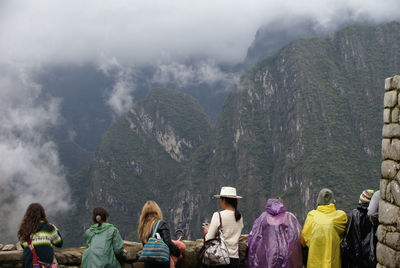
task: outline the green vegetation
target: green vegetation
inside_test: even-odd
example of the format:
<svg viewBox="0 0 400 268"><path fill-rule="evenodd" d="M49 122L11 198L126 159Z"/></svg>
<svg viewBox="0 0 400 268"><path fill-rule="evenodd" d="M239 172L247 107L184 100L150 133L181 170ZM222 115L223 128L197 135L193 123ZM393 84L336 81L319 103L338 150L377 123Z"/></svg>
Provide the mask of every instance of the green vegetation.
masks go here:
<svg viewBox="0 0 400 268"><path fill-rule="evenodd" d="M141 207L146 199L154 199L160 204L167 219L173 227L190 229L189 238L199 238L201 234L201 222L211 218L211 213L217 209L217 201L211 197L224 185L236 186L240 194L244 196L239 205L245 220L245 232L249 231L254 220L263 210L268 197L282 196L288 210L294 212L302 221L310 209L315 208L315 200L320 189L327 186L335 192L338 208L348 211L356 205L361 191L366 188L377 189L380 176L380 152L383 105L384 79L400 71L400 23L390 23L378 27L362 26L351 26L328 36L293 41L272 57L266 59L243 75L238 86L227 98L214 128L200 106L191 97L169 89L153 89L143 100L136 104L127 116L115 122L103 137L101 145L89 167L69 179L81 205L77 209L80 221L78 225L88 227L90 219L89 212L92 207L102 204L111 211L111 222L115 222L126 239L134 239ZM181 145L182 161L176 161L157 139L158 135L172 133L180 140L190 141L192 147Z"/></svg>

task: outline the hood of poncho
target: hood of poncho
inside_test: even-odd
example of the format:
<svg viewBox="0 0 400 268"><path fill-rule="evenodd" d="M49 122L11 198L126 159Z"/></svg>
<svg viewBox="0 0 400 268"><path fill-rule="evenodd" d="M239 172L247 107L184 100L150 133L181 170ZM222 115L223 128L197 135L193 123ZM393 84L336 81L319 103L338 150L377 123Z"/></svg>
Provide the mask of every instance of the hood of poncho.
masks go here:
<svg viewBox="0 0 400 268"><path fill-rule="evenodd" d="M267 203L266 208L267 213L271 215L278 215L282 213L286 212L286 211L282 202L280 199L274 199L270 198L272 199L268 199Z"/></svg>
<svg viewBox="0 0 400 268"><path fill-rule="evenodd" d="M96 234L102 233L103 232L107 230L113 226L112 224L108 223L102 223L101 226L98 226L98 224L95 224L90 227L89 230Z"/></svg>

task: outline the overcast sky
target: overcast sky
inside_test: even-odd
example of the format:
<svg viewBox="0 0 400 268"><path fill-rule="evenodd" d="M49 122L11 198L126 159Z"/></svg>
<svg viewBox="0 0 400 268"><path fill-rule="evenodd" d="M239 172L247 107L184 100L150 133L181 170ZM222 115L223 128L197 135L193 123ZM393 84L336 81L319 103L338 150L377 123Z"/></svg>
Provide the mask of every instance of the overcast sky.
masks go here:
<svg viewBox="0 0 400 268"><path fill-rule="evenodd" d="M59 161L57 147L45 134L48 128L59 125L61 99L40 100L42 86L34 79L35 73L48 64L72 64L93 63L107 75L115 77L115 83L106 102L118 116L122 114L134 103L131 95L135 86L132 76L135 66L156 64L159 68L154 78L159 82L168 82L171 78L184 85L193 80L199 79L211 82L234 79L228 74L224 74L217 65L223 62L238 63L244 58L258 28L263 25L273 28L284 24L289 27L296 17L310 18L316 22L315 27L329 31L345 21L367 21L378 23L399 19L400 0L305 0L287 1L265 0L68 0L0 0L0 193L8 192L9 196L0 195L0 215L9 215L0 219L0 225L10 226L9 238L14 240L17 226L27 205L34 201L43 203L50 211L62 211L69 208L69 193L62 166ZM198 64L189 68L181 62L191 58L203 58Z"/></svg>
<svg viewBox="0 0 400 268"><path fill-rule="evenodd" d="M172 60L199 55L214 58L217 62L224 61L237 62L243 58L259 26L271 22L290 22L293 17L308 16L318 22L320 26L329 28L345 19L366 19L377 22L397 19L400 1L396 0L307 0L287 1L265 0L203 0L199 1L181 0L84 0L57 1L53 0L1 0L0 5L0 50L2 54L1 60L39 62L78 62L95 61L114 57L120 62L127 61L138 64Z"/></svg>

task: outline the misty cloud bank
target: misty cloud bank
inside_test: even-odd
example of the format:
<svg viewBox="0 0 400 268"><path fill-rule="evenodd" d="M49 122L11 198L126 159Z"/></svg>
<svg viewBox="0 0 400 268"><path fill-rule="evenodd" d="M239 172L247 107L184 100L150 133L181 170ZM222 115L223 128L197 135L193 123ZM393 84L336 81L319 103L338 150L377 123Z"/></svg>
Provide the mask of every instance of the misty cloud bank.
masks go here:
<svg viewBox="0 0 400 268"><path fill-rule="evenodd" d="M21 66L3 66L0 69L0 123L0 215L4 215L0 219L2 242L15 242L17 229L27 206L32 202L39 202L43 204L50 215L67 210L69 206L69 199L68 188L62 168L59 163L57 149L54 143L46 139L43 133L51 126L57 124L58 118L58 109L60 100L54 99L40 100L41 86L31 80L31 69Z"/></svg>
<svg viewBox="0 0 400 268"><path fill-rule="evenodd" d="M174 62L166 64L160 64L156 66L156 70L152 78L152 82L155 84L166 85L173 83L179 88L183 88L202 84L211 85L222 84L227 87L219 90L227 90L237 82L239 77L239 74L232 72L223 71L215 62L202 60L193 64L189 64Z"/></svg>
<svg viewBox="0 0 400 268"><path fill-rule="evenodd" d="M311 18L315 23L315 27L333 29L347 21L354 22L359 21L377 23L398 19L399 1L395 0L378 1L372 0L331 0L319 1L315 0L291 1L255 0L246 1L238 0L226 0L216 1L212 0L196 1L179 0L165 1L156 0L140 1L116 0L111 2L106 0L94 0L82 1L74 0L59 2L48 0L27 1L17 0L6 0L0 2L0 27L2 60L54 63L75 63L96 62L100 57L111 58L115 57L119 62L140 65L159 62L182 61L193 55L214 59L217 62L239 62L245 57L246 51L260 25L278 28L280 23L289 23L297 17Z"/></svg>
<svg viewBox="0 0 400 268"><path fill-rule="evenodd" d="M106 76L112 77L114 81L115 81L111 91L107 97L106 103L112 110L117 116L121 116L130 110L133 104L133 99L132 92L134 91L133 74L133 67L123 66L119 63L115 57L111 58L111 59L103 61L98 67Z"/></svg>
<svg viewBox="0 0 400 268"><path fill-rule="evenodd" d="M61 116L59 110L62 99L43 98L40 85L34 78L36 73L42 70L41 66L58 65L75 65L92 64L115 81L104 97L105 102L117 116L123 115L132 105L138 71L142 66L153 66L154 72L149 82L159 85L173 83L183 88L201 84L223 84L228 88L238 80L238 73L222 71L221 64L238 64L245 58L247 50L260 26L278 29L283 26L289 29L302 18L312 21L316 31L329 31L348 22L380 23L398 19L399 0L378 1L372 0L332 0L320 1L314 0L292 1L254 0L207 0L199 1L177 0L166 1L158 0L137 1L125 0L89 0L85 1L71 0L62 2L49 0L26 1L18 0L2 0L0 6L0 127L0 215L8 215L0 219L2 239L15 240L15 230L29 202L41 202L50 214L68 209L69 193L62 166L59 161L56 144L45 134L49 128L58 124ZM187 63L191 58L201 59L193 63Z"/></svg>

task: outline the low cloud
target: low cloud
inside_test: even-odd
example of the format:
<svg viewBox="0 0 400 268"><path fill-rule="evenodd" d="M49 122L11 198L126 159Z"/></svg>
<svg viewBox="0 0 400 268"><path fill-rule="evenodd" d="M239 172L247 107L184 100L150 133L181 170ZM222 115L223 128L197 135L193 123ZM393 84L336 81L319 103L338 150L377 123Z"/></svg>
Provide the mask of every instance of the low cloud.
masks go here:
<svg viewBox="0 0 400 268"><path fill-rule="evenodd" d="M179 88L183 88L205 84L209 86L216 85L223 85L225 90L229 88L238 81L238 73L224 71L213 61L208 61L202 60L192 64L188 64L176 62L156 65L156 70L153 77L152 82L156 84L162 85L175 84Z"/></svg>
<svg viewBox="0 0 400 268"><path fill-rule="evenodd" d="M0 226L2 226L2 242L15 242L17 229L27 206L33 202L41 202L50 216L69 209L69 192L62 167L59 162L57 148L54 143L43 134L49 127L57 124L59 117L58 107L61 101L54 99L40 100L41 92L41 86L33 81L29 75L33 72L31 68L16 66L1 66L0 89L0 141L0 214L8 216L0 218Z"/></svg>
<svg viewBox="0 0 400 268"><path fill-rule="evenodd" d="M120 63L127 64L144 65L159 62L182 61L186 58L194 55L213 59L217 62L240 62L245 56L247 48L253 39L258 28L264 24L272 28L293 21L298 17L307 17L315 22L315 28L334 29L345 22L367 21L377 23L398 19L399 0L307 0L293 1L253 0L248 1L238 0L206 0L200 1L178 0L165 1L155 0L140 1L124 0L89 0L85 1L71 0L62 2L49 0L26 1L20 0L2 0L0 4L0 28L2 60L23 61L50 63L79 63L96 62L101 54L109 58L115 57Z"/></svg>
<svg viewBox="0 0 400 268"><path fill-rule="evenodd" d="M133 69L129 67L122 66L115 58L111 58L111 59L104 61L100 64L98 68L106 75L113 78L114 84L112 89L110 93L108 94L106 102L107 104L118 117L124 114L129 111L133 104L134 99L132 94L134 90L133 75Z"/></svg>

